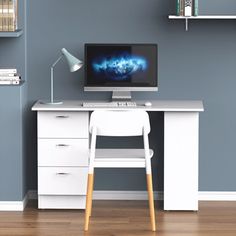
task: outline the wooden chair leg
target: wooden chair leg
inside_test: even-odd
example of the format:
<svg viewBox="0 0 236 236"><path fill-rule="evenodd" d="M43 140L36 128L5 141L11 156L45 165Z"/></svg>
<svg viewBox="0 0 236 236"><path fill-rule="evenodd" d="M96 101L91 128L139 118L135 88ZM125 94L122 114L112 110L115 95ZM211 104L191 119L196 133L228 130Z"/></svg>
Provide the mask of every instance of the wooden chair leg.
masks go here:
<svg viewBox="0 0 236 236"><path fill-rule="evenodd" d="M147 174L147 187L148 191L149 205L150 213L151 223L152 231L156 231L155 213L154 203L153 192L152 176L151 174Z"/></svg>
<svg viewBox="0 0 236 236"><path fill-rule="evenodd" d="M93 182L93 174L88 174L87 192L86 199L86 204L85 217L85 221L84 230L87 231L88 231L89 221L90 214L91 210L92 197L92 193L93 189L92 190L93 184L92 186Z"/></svg>
<svg viewBox="0 0 236 236"><path fill-rule="evenodd" d="M92 198L94 186L94 175L93 173L92 180L91 187L92 185L91 197L90 201L91 201L90 205L90 209L89 216L91 216L92 210Z"/></svg>

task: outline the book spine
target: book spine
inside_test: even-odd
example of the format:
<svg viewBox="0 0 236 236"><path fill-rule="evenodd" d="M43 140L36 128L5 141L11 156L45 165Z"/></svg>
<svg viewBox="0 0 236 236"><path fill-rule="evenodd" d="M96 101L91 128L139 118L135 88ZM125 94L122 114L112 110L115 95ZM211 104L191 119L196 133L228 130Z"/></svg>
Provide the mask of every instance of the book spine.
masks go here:
<svg viewBox="0 0 236 236"><path fill-rule="evenodd" d="M197 4L199 4L198 0L194 0L194 16L198 16L199 12L198 13L199 9L199 5Z"/></svg>
<svg viewBox="0 0 236 236"><path fill-rule="evenodd" d="M14 80L20 80L20 76L0 76L0 81L5 80L13 81Z"/></svg>
<svg viewBox="0 0 236 236"><path fill-rule="evenodd" d="M13 85L20 84L20 81L0 81L0 85Z"/></svg>
<svg viewBox="0 0 236 236"><path fill-rule="evenodd" d="M185 4L184 13L185 16L192 16L192 0L185 0Z"/></svg>
<svg viewBox="0 0 236 236"><path fill-rule="evenodd" d="M176 0L176 15L179 16L180 14L180 0Z"/></svg>
<svg viewBox="0 0 236 236"><path fill-rule="evenodd" d="M14 15L13 6L13 0L8 0L8 30L10 31L14 31L13 20L13 13Z"/></svg>
<svg viewBox="0 0 236 236"><path fill-rule="evenodd" d="M18 29L18 0L12 0L13 2L13 12L14 10L13 19L14 31Z"/></svg>
<svg viewBox="0 0 236 236"><path fill-rule="evenodd" d="M3 31L8 31L8 0L3 0L3 27L2 25Z"/></svg>
<svg viewBox="0 0 236 236"><path fill-rule="evenodd" d="M184 1L186 0L180 0L180 11L179 15L182 16L184 16Z"/></svg>
<svg viewBox="0 0 236 236"><path fill-rule="evenodd" d="M0 0L0 31L3 31L3 27L1 26L3 26L2 22L3 14L3 9L2 0Z"/></svg>
<svg viewBox="0 0 236 236"><path fill-rule="evenodd" d="M17 69L0 69L0 74L5 73L9 73L16 74L17 73Z"/></svg>
<svg viewBox="0 0 236 236"><path fill-rule="evenodd" d="M0 77L6 77L11 76L9 77L14 76L18 76L16 74L12 73L0 73Z"/></svg>

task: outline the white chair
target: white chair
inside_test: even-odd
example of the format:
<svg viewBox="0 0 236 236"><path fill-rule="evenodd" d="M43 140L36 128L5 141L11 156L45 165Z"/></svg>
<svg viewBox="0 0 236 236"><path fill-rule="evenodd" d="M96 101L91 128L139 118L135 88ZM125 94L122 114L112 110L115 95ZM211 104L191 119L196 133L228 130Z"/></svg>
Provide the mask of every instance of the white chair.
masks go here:
<svg viewBox="0 0 236 236"><path fill-rule="evenodd" d="M152 181L151 162L151 158L153 155L153 151L149 147L148 135L150 131L150 125L148 113L144 111L134 110L125 110L121 111L95 111L91 114L89 131L92 135L91 140L91 144L89 165L88 182L86 202L85 221L84 231L88 231L89 219L91 215L92 203L92 197L94 177L94 168L146 168L147 186L152 230L156 232L155 217ZM144 149L96 149L96 140L97 136L143 136L144 145Z"/></svg>

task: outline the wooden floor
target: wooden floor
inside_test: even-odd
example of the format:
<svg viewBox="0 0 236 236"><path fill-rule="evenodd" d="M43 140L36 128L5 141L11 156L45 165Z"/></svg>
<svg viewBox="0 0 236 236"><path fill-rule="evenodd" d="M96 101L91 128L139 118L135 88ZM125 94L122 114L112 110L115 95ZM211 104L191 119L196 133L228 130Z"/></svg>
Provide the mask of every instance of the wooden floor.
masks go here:
<svg viewBox="0 0 236 236"><path fill-rule="evenodd" d="M132 235L139 236L152 236L156 235L161 236L236 236L236 202L200 202L200 208L199 212L164 212L160 203L156 203L157 228L157 232L150 231L149 211L148 210L147 202L143 201L94 201L93 213L92 214L90 228L88 232L84 233L83 229L84 219L84 210L37 210L37 202L30 202L24 212L0 212L0 235L3 236L64 236L78 236L82 235L89 236L128 236Z"/></svg>

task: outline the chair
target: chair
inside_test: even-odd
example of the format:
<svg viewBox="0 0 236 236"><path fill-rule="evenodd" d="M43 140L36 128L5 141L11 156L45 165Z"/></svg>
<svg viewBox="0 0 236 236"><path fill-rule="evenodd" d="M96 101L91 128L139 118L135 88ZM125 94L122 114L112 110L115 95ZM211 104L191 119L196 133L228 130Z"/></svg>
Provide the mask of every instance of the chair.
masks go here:
<svg viewBox="0 0 236 236"><path fill-rule="evenodd" d="M87 231L89 224L89 219L91 215L92 203L92 197L94 177L94 168L146 168L147 185L150 211L151 225L153 231L156 231L155 218L155 214L153 194L151 163L151 158L153 155L153 151L149 147L148 135L150 131L150 125L148 113L144 111L136 110L125 110L121 111L95 111L91 114L89 131L92 135L91 140L91 144L89 165L88 180L86 201L85 222L84 230ZM144 145L144 149L96 149L96 142L97 136L143 136Z"/></svg>

